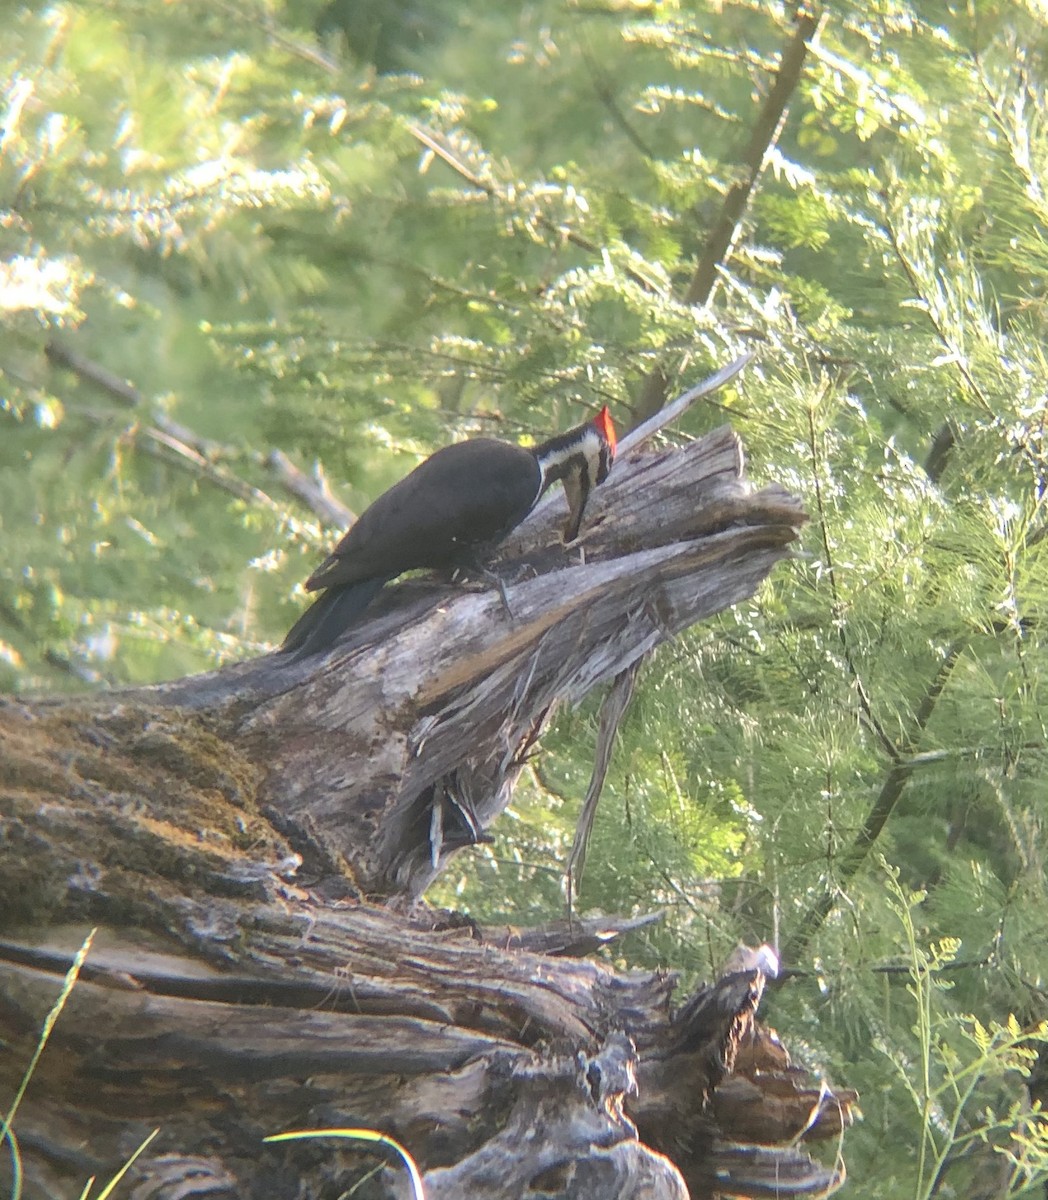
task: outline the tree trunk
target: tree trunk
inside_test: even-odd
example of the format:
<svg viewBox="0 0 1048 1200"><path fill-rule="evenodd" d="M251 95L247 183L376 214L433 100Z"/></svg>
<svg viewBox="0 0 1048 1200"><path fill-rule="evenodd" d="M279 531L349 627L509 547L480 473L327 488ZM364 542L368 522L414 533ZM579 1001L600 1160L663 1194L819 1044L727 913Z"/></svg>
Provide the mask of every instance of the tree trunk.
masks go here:
<svg viewBox="0 0 1048 1200"><path fill-rule="evenodd" d="M278 655L154 687L86 697L0 704L0 1032L0 1094L12 1094L75 949L90 924L102 927L14 1120L31 1196L77 1196L88 1174L107 1178L154 1125L162 1130L122 1186L138 1200L153 1198L406 1195L403 1175L350 1143L314 1142L262 1147L260 1137L286 1128L364 1126L398 1138L421 1164L428 1198L597 1197L814 1194L834 1188L842 1173L780 1143L839 1134L854 1097L814 1087L752 1018L764 981L761 962L731 973L672 1010L673 975L617 972L581 956L631 922L576 922L535 932L485 930L416 902L453 853L477 839L508 804L514 781L556 702L573 702L635 664L664 639L749 595L786 552L804 518L797 502L777 487L754 493L743 480L741 448L726 428L683 449L626 457L594 498L581 548L555 544L561 499L543 505L499 550L508 608L494 588L412 579L387 588L362 622L327 655L291 664Z"/></svg>

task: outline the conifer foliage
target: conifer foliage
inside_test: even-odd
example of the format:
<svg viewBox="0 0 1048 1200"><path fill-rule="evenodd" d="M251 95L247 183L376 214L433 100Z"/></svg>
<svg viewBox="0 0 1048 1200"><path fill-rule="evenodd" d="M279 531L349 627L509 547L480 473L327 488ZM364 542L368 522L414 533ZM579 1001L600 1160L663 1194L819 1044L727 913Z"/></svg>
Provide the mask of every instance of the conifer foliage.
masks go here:
<svg viewBox="0 0 1048 1200"><path fill-rule="evenodd" d="M289 461L356 510L438 445L469 433L535 439L608 402L623 426L744 350L756 357L741 381L686 418L682 439L730 420L747 444L751 475L803 494L811 516L802 553L751 603L684 639L646 666L622 729L589 850L581 907L668 910L662 929L632 946L637 961L683 960L708 977L737 941L778 943L790 976L771 1002L862 1095L867 1124L851 1138L850 1171L866 1197L1037 1195L1048 1175L1038 1069L1048 967L1043 825L1048 816L1046 310L1048 266L1048 17L1037 3L760 5L743 0L451 5L70 2L12 9L0 34L0 528L0 687L15 692L172 677L272 647L303 606L299 584L333 539L336 511L298 500ZM521 922L562 911L564 863L592 757L596 717L588 709L561 715L497 843L460 856L439 897L482 916Z"/></svg>

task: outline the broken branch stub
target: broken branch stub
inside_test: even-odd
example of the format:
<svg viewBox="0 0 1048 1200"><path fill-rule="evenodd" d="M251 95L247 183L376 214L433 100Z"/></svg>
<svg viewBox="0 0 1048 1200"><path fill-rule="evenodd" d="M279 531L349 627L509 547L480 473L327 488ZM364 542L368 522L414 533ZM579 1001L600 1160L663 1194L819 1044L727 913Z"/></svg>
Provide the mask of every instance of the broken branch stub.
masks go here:
<svg viewBox="0 0 1048 1200"><path fill-rule="evenodd" d="M777 486L754 492L744 479L741 447L727 426L681 449L635 454L618 463L609 481L593 497L582 539L570 548L559 544L560 507L553 503L527 521L500 547L495 567L505 578L509 612L494 588L410 579L388 587L363 620L325 657L286 667L276 658L260 665L262 692L237 723L238 739L266 750L265 800L293 828L301 821L349 864L360 889L369 895L420 895L454 851L488 827L506 806L521 765L556 702L574 703L684 629L751 595L788 549L805 517L797 501Z"/></svg>
<svg viewBox="0 0 1048 1200"><path fill-rule="evenodd" d="M430 1198L679 1199L712 1195L825 1194L841 1181L839 1166L820 1167L797 1143L840 1134L854 1097L814 1084L754 1022L760 971L736 972L671 1009L675 979L665 972L616 972L602 962L575 960L630 924L586 919L537 931L488 931L407 905L459 846L496 818L551 709L631 670L658 643L752 593L794 540L804 513L782 489L750 490L735 435L724 428L684 449L626 456L594 498L581 548L558 544L562 500L534 513L499 550L510 612L492 589L418 578L398 582L329 654L291 665L279 654L157 687L0 707L0 1042L0 1090L12 1095L72 954L65 929L103 925L82 977L60 1018L15 1125L37 1196L75 1197L90 1174L108 1177L154 1126L164 1133L136 1166L134 1200L166 1200L177 1193L253 1199L364 1188L374 1160L326 1146L260 1147L262 1136L282 1128L364 1126L397 1138L420 1161ZM402 901L383 910L345 895L355 890ZM318 881L324 874L342 885L338 904ZM377 1181L370 1195L390 1196L396 1184Z"/></svg>

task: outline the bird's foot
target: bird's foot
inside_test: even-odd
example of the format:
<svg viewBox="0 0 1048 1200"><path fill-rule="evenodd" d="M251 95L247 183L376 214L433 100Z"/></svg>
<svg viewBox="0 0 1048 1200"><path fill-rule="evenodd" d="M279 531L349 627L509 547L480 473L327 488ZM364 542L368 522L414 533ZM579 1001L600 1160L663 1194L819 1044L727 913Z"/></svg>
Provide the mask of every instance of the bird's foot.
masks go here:
<svg viewBox="0 0 1048 1200"><path fill-rule="evenodd" d="M472 561L458 570L464 570L478 577L489 586L493 585L498 589L502 605L509 618L514 619L515 615L509 601L504 574L478 561ZM460 573L456 570L456 577Z"/></svg>
<svg viewBox="0 0 1048 1200"><path fill-rule="evenodd" d="M515 615L509 601L505 581L501 573L485 567L482 571L482 575L489 583L493 583L498 589L502 605L510 619L515 619Z"/></svg>

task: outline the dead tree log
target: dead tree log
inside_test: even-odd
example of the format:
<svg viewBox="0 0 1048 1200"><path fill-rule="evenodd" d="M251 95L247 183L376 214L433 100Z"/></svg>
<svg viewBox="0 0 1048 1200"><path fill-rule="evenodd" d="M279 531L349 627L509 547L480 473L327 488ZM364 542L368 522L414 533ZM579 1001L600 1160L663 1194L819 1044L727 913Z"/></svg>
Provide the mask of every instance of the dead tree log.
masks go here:
<svg viewBox="0 0 1048 1200"><path fill-rule="evenodd" d="M497 818L555 703L576 701L688 626L749 595L787 550L805 516L782 489L750 490L735 435L724 428L684 449L627 456L595 498L581 548L556 545L557 505L545 505L499 550L509 609L492 588L414 579L387 589L365 620L325 656L293 665L276 655L166 685L84 698L0 703L0 937L0 1097L12 1093L76 941L89 924L103 928L15 1121L30 1184L44 1197L77 1196L86 1175L111 1173L148 1126L164 1131L136 1166L135 1198L341 1196L368 1172L366 1156L321 1144L261 1148L261 1135L294 1126L365 1125L399 1138L418 1158L433 1198L686 1196L811 1194L839 1183L840 1167L816 1165L803 1150L754 1144L836 1136L847 1122L852 1095L813 1088L752 1019L764 980L759 968L729 975L673 1011L671 975L616 973L579 955L621 928L614 922L520 935L444 920L414 903L448 859ZM359 1197L403 1194L393 1170L360 1185Z"/></svg>

